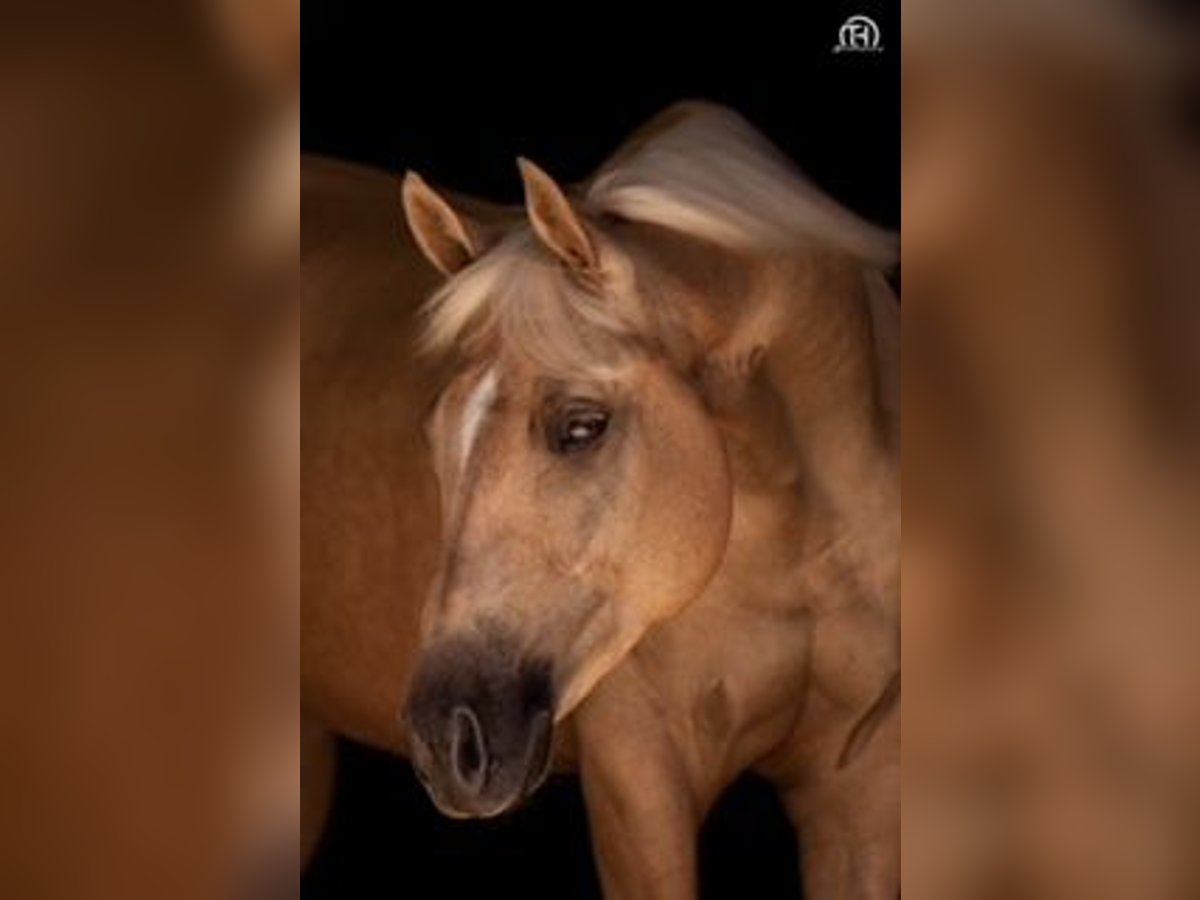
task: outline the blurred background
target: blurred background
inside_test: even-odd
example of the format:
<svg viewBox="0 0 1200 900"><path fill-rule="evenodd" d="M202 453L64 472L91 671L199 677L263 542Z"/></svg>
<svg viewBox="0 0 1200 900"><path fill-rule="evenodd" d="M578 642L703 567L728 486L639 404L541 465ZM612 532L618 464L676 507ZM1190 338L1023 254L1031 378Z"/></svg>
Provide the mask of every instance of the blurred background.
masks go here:
<svg viewBox="0 0 1200 900"><path fill-rule="evenodd" d="M516 157L526 155L564 182L586 178L634 129L676 100L699 97L727 104L745 115L832 195L865 217L894 229L899 223L899 37L895 10L879 2L861 5L877 16L885 50L878 54L833 54L839 27L849 12L836 5L769 13L699 7L668 27L601 7L579 21L504 8L466 14L456 9L439 14L368 2L308 2L304 6L302 65L305 83L302 150L400 174L411 167L437 186L515 204L522 199ZM338 751L338 780L328 831L302 880L306 898L383 896L413 884L436 884L441 897L473 897L482 889L526 898L599 897L581 795L575 778L557 778L514 815L482 823L453 822L437 814L406 762L344 741ZM701 840L703 896L714 898L793 898L799 896L798 863L791 828L766 782L746 779L715 810Z"/></svg>
<svg viewBox="0 0 1200 900"><path fill-rule="evenodd" d="M0 897L149 899L295 895L299 772L297 567L299 377L295 326L298 220L299 6L275 0L162 4L54 2L5 4L0 47L0 631Z"/></svg>
<svg viewBox="0 0 1200 900"><path fill-rule="evenodd" d="M906 292L903 318L904 888L919 898L1186 898L1200 896L1200 732L1196 646L1200 608L1200 428L1200 131L1197 127L1197 20L1182 4L1071 2L960 3L914 0L904 3L902 217Z"/></svg>

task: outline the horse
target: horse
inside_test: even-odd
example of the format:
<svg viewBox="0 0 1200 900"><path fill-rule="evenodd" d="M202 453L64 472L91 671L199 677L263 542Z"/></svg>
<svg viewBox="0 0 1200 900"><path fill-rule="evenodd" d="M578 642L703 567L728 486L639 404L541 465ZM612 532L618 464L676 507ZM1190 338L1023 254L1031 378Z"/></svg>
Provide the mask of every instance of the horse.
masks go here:
<svg viewBox="0 0 1200 900"><path fill-rule="evenodd" d="M302 162L302 580L302 687L306 722L409 757L435 805L451 817L494 817L522 803L553 770L579 771L602 888L607 897L693 898L697 895L696 834L707 811L740 773L757 771L775 785L799 839L806 897L891 898L899 891L899 312L885 274L895 261L896 239L826 197L740 115L712 104L685 102L666 110L633 135L584 183L565 189L534 162L517 160L526 202L512 208L436 190L414 172L404 176L398 204L393 176L311 157ZM328 807L328 748L304 777L305 809ZM308 846L320 822L305 821Z"/></svg>

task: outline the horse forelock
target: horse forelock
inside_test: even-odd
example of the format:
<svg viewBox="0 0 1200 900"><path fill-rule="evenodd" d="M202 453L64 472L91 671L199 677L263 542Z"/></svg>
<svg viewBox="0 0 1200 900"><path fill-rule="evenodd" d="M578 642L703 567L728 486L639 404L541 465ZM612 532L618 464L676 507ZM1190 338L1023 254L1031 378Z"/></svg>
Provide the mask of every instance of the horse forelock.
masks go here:
<svg viewBox="0 0 1200 900"><path fill-rule="evenodd" d="M519 355L533 362L550 375L612 377L652 339L637 297L625 289L616 297L610 285L585 283L565 269L542 245L529 227L523 226L507 234L498 245L450 279L425 304L424 350L434 353L456 350L472 357L498 351ZM610 262L620 252L610 249Z"/></svg>

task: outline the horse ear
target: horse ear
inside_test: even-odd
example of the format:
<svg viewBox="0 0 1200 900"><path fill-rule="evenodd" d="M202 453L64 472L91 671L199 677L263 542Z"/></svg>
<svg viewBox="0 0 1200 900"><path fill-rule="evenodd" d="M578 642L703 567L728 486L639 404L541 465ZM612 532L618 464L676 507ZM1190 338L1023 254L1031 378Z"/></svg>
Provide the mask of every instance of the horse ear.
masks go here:
<svg viewBox="0 0 1200 900"><path fill-rule="evenodd" d="M402 198L407 222L418 245L429 260L439 271L448 276L454 274L476 259L484 249L480 231L472 221L455 210L416 173L409 171L404 178L402 186Z"/></svg>
<svg viewBox="0 0 1200 900"><path fill-rule="evenodd" d="M526 210L535 231L546 246L571 268L581 272L589 272L598 268L598 254L585 226L557 183L539 167L524 158L518 158L518 164L524 185Z"/></svg>

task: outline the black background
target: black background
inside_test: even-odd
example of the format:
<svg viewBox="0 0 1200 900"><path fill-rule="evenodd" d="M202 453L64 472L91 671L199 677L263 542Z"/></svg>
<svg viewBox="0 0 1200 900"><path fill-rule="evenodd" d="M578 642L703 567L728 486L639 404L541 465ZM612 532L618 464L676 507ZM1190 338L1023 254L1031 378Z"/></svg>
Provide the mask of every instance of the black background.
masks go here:
<svg viewBox="0 0 1200 900"><path fill-rule="evenodd" d="M399 172L412 167L436 184L505 201L520 199L515 157L525 154L563 182L585 177L635 127L675 100L692 97L724 102L750 119L834 197L869 219L894 229L899 224L899 4L827 2L761 13L742 3L686 8L669 16L647 3L630 9L596 3L564 5L537 12L501 5L475 10L456 2L421 8L388 0L302 0L302 150ZM306 898L458 897L585 898L599 897L578 785L566 777L551 782L522 810L495 822L457 823L438 816L404 762L348 743L340 748L338 794L325 838L302 883ZM789 826L767 785L749 778L737 786L711 815L700 840L703 897L748 900L799 896L796 850ZM839 24L853 13L869 13L881 27L884 53L833 54Z"/></svg>

